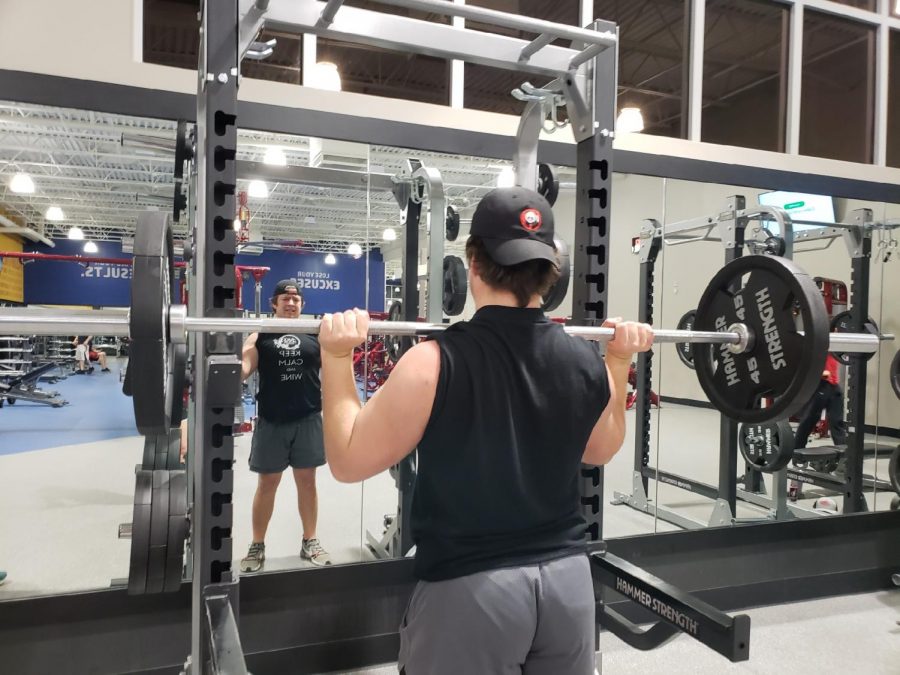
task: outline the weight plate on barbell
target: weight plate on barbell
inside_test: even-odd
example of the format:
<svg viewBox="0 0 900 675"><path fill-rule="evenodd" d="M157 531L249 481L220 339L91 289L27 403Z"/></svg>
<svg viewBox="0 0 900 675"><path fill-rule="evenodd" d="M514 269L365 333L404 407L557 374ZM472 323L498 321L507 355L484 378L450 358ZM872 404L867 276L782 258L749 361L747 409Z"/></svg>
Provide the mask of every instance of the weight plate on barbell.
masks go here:
<svg viewBox="0 0 900 675"><path fill-rule="evenodd" d="M693 370L694 368L694 360L692 343L687 342L675 343L676 352L681 361L688 367ZM691 331L695 322L696 310L690 310L681 317L676 327L679 330Z"/></svg>
<svg viewBox="0 0 900 675"><path fill-rule="evenodd" d="M446 240L451 242L456 240L459 234L460 222L460 216L458 211L453 205L448 205L446 209L445 232Z"/></svg>
<svg viewBox="0 0 900 675"><path fill-rule="evenodd" d="M442 303L443 311L449 316L456 316L462 313L465 306L468 286L466 269L462 259L457 256L448 255L443 258L443 284Z"/></svg>
<svg viewBox="0 0 900 675"><path fill-rule="evenodd" d="M841 333L856 333L852 324L852 310L845 310L834 316L831 321L830 328L832 332ZM864 332L878 336L879 332L877 324L872 317L868 317L868 321L863 326ZM851 354L842 352L832 352L832 356L841 364L847 366L851 365ZM866 362L874 356L874 352L861 352L857 354Z"/></svg>
<svg viewBox="0 0 900 675"><path fill-rule="evenodd" d="M819 383L829 343L828 320L823 298L814 281L797 265L783 258L756 255L741 257L725 265L712 279L701 297L695 316L695 330L727 332L732 324L740 323L747 327L752 337L743 353L733 353L729 345L697 342L693 346L695 368L700 384L713 406L729 418L746 423L788 418L809 402ZM761 405L766 398L770 402L764 409ZM798 312L797 321L793 311L796 306Z"/></svg>
<svg viewBox="0 0 900 675"><path fill-rule="evenodd" d="M570 279L570 268L569 249L567 244L564 240L554 237L554 243L556 247L559 264L559 278L543 297L543 301L541 306L544 311L551 311L557 309L562 303L567 293Z"/></svg>
<svg viewBox="0 0 900 675"><path fill-rule="evenodd" d="M145 594L146 589L152 506L153 478L153 471L141 469L138 465L135 472L135 491L133 503L132 531L128 583L128 594Z"/></svg>
<svg viewBox="0 0 900 675"><path fill-rule="evenodd" d="M174 276L172 235L165 214L148 212L139 214L135 238L131 292L131 310L129 314L130 349L128 372L140 373L140 386L133 382L131 387L135 420L138 431L145 435L166 433L171 425L173 408L175 351L168 330L169 307L172 299L172 281ZM180 418L174 422L180 425Z"/></svg>
<svg viewBox="0 0 900 675"><path fill-rule="evenodd" d="M172 351L172 388L170 420L171 429L179 428L184 417L185 391L187 379L187 364L188 356L186 344L173 344Z"/></svg>
<svg viewBox="0 0 900 675"><path fill-rule="evenodd" d="M786 467L793 457L794 445L794 435L790 424L785 420L775 422L742 424L739 431L739 448L746 461L762 472L771 473L778 471Z"/></svg>
<svg viewBox="0 0 900 675"><path fill-rule="evenodd" d="M412 347L414 343L414 338L406 336L387 335L385 341L388 356L396 363L406 351ZM389 309L388 316L388 321L404 321L402 301L397 300L392 303Z"/></svg>
<svg viewBox="0 0 900 675"><path fill-rule="evenodd" d="M538 166L538 183L536 191L544 197L552 207L558 198L559 188L559 181L557 177L555 169L550 165L545 163L540 163Z"/></svg>
<svg viewBox="0 0 900 675"><path fill-rule="evenodd" d="M896 396L900 399L900 350L898 350L893 359L890 368L890 380L892 388Z"/></svg>

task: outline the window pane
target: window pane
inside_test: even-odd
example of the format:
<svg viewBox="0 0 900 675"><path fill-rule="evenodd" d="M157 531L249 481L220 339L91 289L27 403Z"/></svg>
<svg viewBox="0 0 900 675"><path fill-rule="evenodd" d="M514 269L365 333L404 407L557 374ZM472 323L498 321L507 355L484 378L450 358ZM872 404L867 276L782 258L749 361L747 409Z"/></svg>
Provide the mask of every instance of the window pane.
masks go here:
<svg viewBox="0 0 900 675"><path fill-rule="evenodd" d="M199 35L198 0L144 0L143 47L143 62L190 69L196 69L198 65ZM263 61L243 60L241 67L242 76L251 78L300 84L302 79L302 35L266 30L261 32L259 40L264 41L275 38L276 44L273 54Z"/></svg>
<svg viewBox="0 0 900 675"><path fill-rule="evenodd" d="M832 0L838 4L847 5L871 11L876 11L876 0Z"/></svg>
<svg viewBox="0 0 900 675"><path fill-rule="evenodd" d="M887 127L887 165L900 168L900 32L891 31L890 35L888 103Z"/></svg>
<svg viewBox="0 0 900 675"><path fill-rule="evenodd" d="M861 24L808 10L805 13L804 30L800 133L800 154L858 162L871 162L874 116L874 59L875 29Z"/></svg>
<svg viewBox="0 0 900 675"><path fill-rule="evenodd" d="M618 108L636 107L641 110L644 122L644 133L686 138L686 122L682 120L683 104L685 49L684 3L670 0L594 0L594 18L617 22L619 29L619 71Z"/></svg>
<svg viewBox="0 0 900 675"><path fill-rule="evenodd" d="M789 11L786 6L769 2L757 2L745 0L707 0L704 51L702 141L773 151L783 151L786 102L785 81Z"/></svg>
<svg viewBox="0 0 900 675"><path fill-rule="evenodd" d="M380 49L358 44L322 38L317 39L317 61L336 63L342 82L342 89L346 91L407 100L449 105L450 78L449 61L407 52ZM451 18L438 14L421 12L394 7L369 0L346 0L343 5L438 23L449 23Z"/></svg>
<svg viewBox="0 0 900 675"><path fill-rule="evenodd" d="M514 71L467 63L465 67L464 107L492 112L520 115L526 104L510 96L511 90L530 80L527 75ZM570 25L578 25L579 0L565 0L554 2L543 0L468 0L467 4L484 8ZM535 39L537 34L490 25L466 19L465 28L529 40ZM565 42L557 40L552 44L565 45ZM544 81L532 81L536 85L544 84Z"/></svg>

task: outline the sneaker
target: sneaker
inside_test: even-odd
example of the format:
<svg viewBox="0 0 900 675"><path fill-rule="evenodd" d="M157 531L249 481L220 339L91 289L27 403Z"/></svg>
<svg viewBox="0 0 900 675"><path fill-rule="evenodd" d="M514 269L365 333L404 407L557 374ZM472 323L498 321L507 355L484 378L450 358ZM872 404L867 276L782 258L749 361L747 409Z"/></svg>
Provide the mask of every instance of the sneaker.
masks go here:
<svg viewBox="0 0 900 675"><path fill-rule="evenodd" d="M109 368L104 368L100 370L102 371L100 372L111 372Z"/></svg>
<svg viewBox="0 0 900 675"><path fill-rule="evenodd" d="M0 570L0 585L2 585L6 580L7 575L6 571L2 570Z"/></svg>
<svg viewBox="0 0 900 675"><path fill-rule="evenodd" d="M332 564L329 554L322 546L317 538L312 538L307 540L303 540L301 550L301 558L308 560L313 564L319 566L324 566Z"/></svg>
<svg viewBox="0 0 900 675"><path fill-rule="evenodd" d="M241 572L249 573L258 572L262 567L265 560L265 543L251 543L247 555L240 561L240 568Z"/></svg>

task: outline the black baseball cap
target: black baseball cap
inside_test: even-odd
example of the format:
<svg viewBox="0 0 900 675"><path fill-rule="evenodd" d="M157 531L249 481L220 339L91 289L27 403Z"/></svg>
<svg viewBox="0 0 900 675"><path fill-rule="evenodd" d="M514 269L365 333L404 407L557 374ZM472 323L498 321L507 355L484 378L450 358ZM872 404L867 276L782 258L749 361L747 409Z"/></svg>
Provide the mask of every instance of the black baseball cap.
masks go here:
<svg viewBox="0 0 900 675"><path fill-rule="evenodd" d="M558 266L554 241L554 222L552 209L548 201L535 191L516 186L493 189L484 196L473 214L470 231L471 235L480 237L492 259L500 265L509 266L532 260L545 259Z"/></svg>
<svg viewBox="0 0 900 675"><path fill-rule="evenodd" d="M292 291L301 297L302 297L302 293L296 279L283 279L277 283L273 291L272 296L273 301L278 295Z"/></svg>

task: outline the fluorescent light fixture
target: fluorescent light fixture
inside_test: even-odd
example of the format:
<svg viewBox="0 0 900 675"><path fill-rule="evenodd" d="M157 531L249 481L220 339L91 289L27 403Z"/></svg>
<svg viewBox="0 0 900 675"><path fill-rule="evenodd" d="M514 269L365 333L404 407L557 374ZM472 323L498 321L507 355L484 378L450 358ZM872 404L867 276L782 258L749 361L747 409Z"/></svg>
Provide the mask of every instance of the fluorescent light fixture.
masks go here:
<svg viewBox="0 0 900 675"><path fill-rule="evenodd" d="M621 109L616 121L616 131L620 133L637 133L643 131L644 127L644 120L640 109L635 107L626 107Z"/></svg>
<svg viewBox="0 0 900 675"><path fill-rule="evenodd" d="M394 228L389 228L384 229L382 237L384 241L395 241L397 238L397 234Z"/></svg>
<svg viewBox="0 0 900 675"><path fill-rule="evenodd" d="M45 214L45 219L51 221L61 221L65 219L65 215L61 208L57 206L50 206L47 210Z"/></svg>
<svg viewBox="0 0 900 675"><path fill-rule="evenodd" d="M264 164L278 166L286 166L287 162L285 154L281 148L275 146L271 146L266 149L263 161Z"/></svg>
<svg viewBox="0 0 900 675"><path fill-rule="evenodd" d="M13 176L9 183L10 190L15 193L22 194L31 194L35 192L35 185L31 177L26 173L19 172Z"/></svg>
<svg viewBox="0 0 900 675"><path fill-rule="evenodd" d="M330 265L334 265L336 264L336 260L335 256L331 253L329 253L325 256L324 260L325 264Z"/></svg>
<svg viewBox="0 0 900 675"><path fill-rule="evenodd" d="M313 67L309 85L315 88L332 91L341 91L342 87L341 78L337 65L330 62L318 62Z"/></svg>
<svg viewBox="0 0 900 675"><path fill-rule="evenodd" d="M69 228L67 235L68 239L75 240L84 240L84 233L82 229L76 226L74 226Z"/></svg>
<svg viewBox="0 0 900 675"><path fill-rule="evenodd" d="M306 216L304 219L304 223L310 225L314 225L316 224L316 220L314 216Z"/></svg>
<svg viewBox="0 0 900 675"><path fill-rule="evenodd" d="M347 249L347 253L355 258L361 257L363 252L360 244L356 243L350 243Z"/></svg>
<svg viewBox="0 0 900 675"><path fill-rule="evenodd" d="M496 185L501 188L507 187L511 187L515 185L515 172L511 166L504 166L497 176Z"/></svg>
<svg viewBox="0 0 900 675"><path fill-rule="evenodd" d="M258 180L254 180L249 183L248 192L249 197L254 198L264 199L268 197L268 189L265 182Z"/></svg>
<svg viewBox="0 0 900 675"><path fill-rule="evenodd" d="M233 229L236 231L240 231L241 227L241 219L236 217L233 222Z"/></svg>
<svg viewBox="0 0 900 675"><path fill-rule="evenodd" d="M93 254L98 252L98 248L96 244L92 241L87 241L85 244L83 249L85 253L89 253Z"/></svg>

